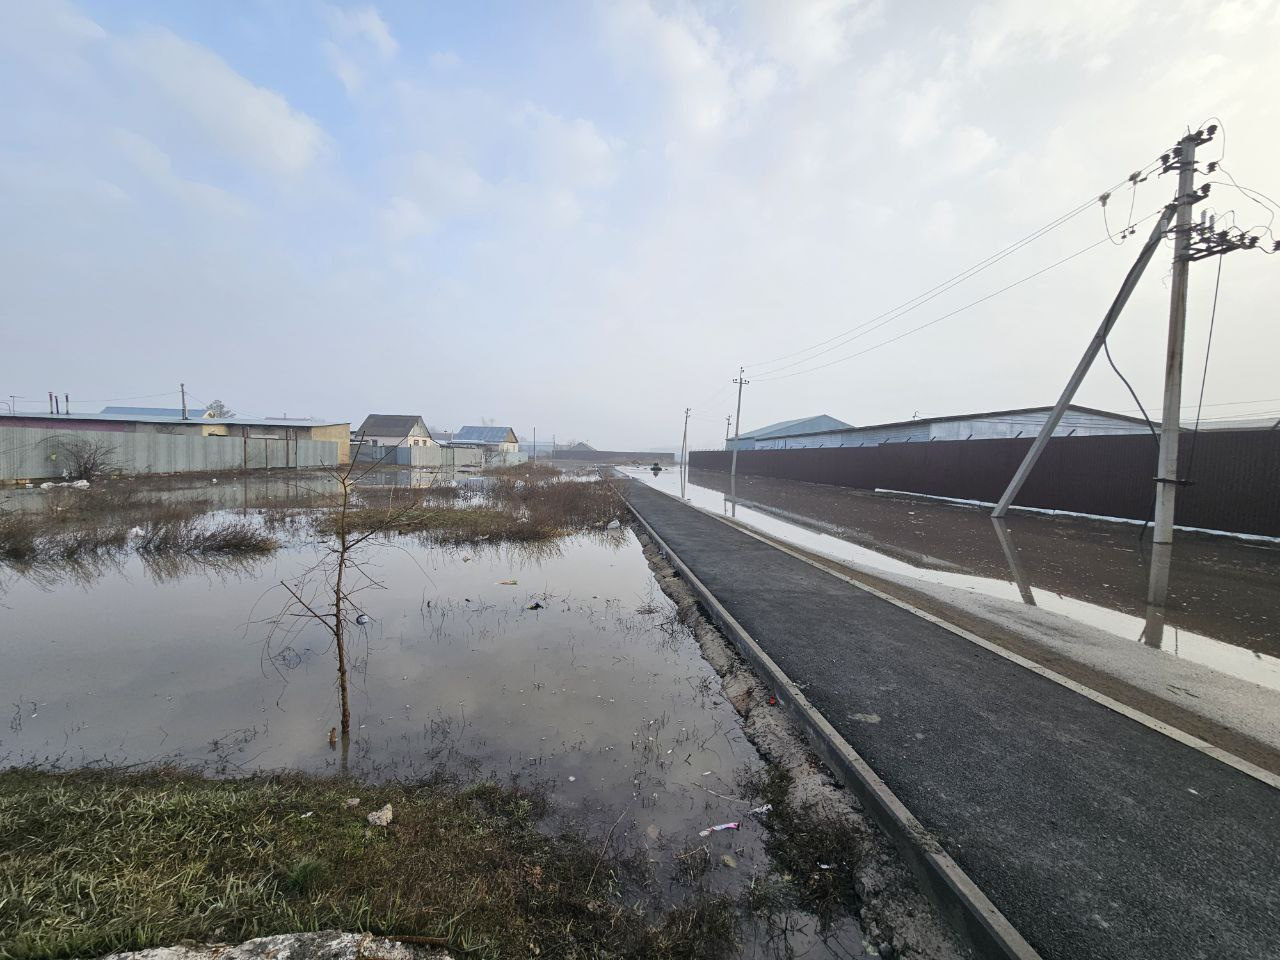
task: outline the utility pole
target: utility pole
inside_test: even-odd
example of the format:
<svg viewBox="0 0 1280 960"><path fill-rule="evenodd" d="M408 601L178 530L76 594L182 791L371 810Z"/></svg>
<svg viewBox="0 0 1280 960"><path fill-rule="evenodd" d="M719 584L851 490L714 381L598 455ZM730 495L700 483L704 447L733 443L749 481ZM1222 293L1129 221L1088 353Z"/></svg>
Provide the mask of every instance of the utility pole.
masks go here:
<svg viewBox="0 0 1280 960"><path fill-rule="evenodd" d="M726 425L725 444L727 450L731 427L733 419L733 415L731 414L726 416Z"/></svg>
<svg viewBox="0 0 1280 960"><path fill-rule="evenodd" d="M1186 311L1188 294L1193 204L1199 199L1194 193L1195 155L1197 146L1209 139L1200 130L1181 139L1174 155L1179 175L1176 200L1177 208L1171 290L1169 326L1166 356L1164 401L1156 478L1156 494L1153 531L1153 544L1172 543L1177 484L1181 397Z"/></svg>
<svg viewBox="0 0 1280 960"><path fill-rule="evenodd" d="M184 420L188 419L188 411L185 390L185 383L180 383L182 418Z"/></svg>
<svg viewBox="0 0 1280 960"><path fill-rule="evenodd" d="M537 440L536 439L536 427L534 427L532 433L532 446L531 461L536 461Z"/></svg>
<svg viewBox="0 0 1280 960"><path fill-rule="evenodd" d="M691 408L686 407L684 415L684 425L682 438L681 457L682 466L686 461L687 455L687 433L688 423L691 412Z"/></svg>
<svg viewBox="0 0 1280 960"><path fill-rule="evenodd" d="M740 366L739 377L732 381L738 385L737 404L734 429L734 445L731 460L731 482L736 479L736 466L740 433L740 422L742 395L742 388L750 382L744 379L744 368Z"/></svg>

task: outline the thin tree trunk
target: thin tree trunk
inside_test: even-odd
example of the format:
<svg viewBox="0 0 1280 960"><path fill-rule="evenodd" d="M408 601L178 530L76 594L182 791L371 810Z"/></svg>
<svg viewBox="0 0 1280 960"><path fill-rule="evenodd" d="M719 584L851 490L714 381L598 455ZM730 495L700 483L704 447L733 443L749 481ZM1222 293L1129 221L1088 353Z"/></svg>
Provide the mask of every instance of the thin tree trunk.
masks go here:
<svg viewBox="0 0 1280 960"><path fill-rule="evenodd" d="M349 545L347 525L347 515L350 491L348 483L344 477L341 513L339 520L339 550L335 584L334 621L334 634L336 643L338 666L338 679L341 707L341 730L343 738L349 738L351 722L350 716L344 626L343 603L343 582Z"/></svg>

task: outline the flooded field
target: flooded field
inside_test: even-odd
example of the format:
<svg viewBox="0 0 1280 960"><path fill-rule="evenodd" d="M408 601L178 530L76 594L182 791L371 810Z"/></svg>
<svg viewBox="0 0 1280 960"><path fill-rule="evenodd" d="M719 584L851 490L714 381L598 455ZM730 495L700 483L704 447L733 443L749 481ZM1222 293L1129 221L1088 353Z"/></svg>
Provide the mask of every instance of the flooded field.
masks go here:
<svg viewBox="0 0 1280 960"><path fill-rule="evenodd" d="M751 813L760 802L742 784L758 779L765 766L672 603L660 592L628 527L578 533L541 542L441 545L411 534L369 544L360 560L372 586L358 595L359 618L349 625L352 736L336 737L339 722L332 638L310 617L290 617L286 588L316 569L331 546L298 520L270 516L270 511L327 490L322 480L284 478L173 482L163 496L210 501L216 508L203 522L243 519L273 531L280 549L234 560L192 557L174 567L123 549L102 563L24 571L19 564L0 565L0 616L8 664L0 676L0 699L7 716L0 733L0 765L64 769L96 765L113 767L176 763L220 776L279 769L345 773L374 782L446 777L465 783L490 778L542 786L560 817L608 839L616 850L642 850L667 898L678 903L690 886L741 896L775 870L765 849L768 813ZM862 937L852 920L839 921L822 933L813 915L787 907L747 920L745 956L863 956ZM724 822L741 826L704 836L699 832Z"/></svg>
<svg viewBox="0 0 1280 960"><path fill-rule="evenodd" d="M730 496L728 476L717 472L691 470L683 491L688 500L803 548L895 577L945 586L1041 608L1124 640L1147 645L1245 681L1280 691L1280 545L1182 534L1174 548L1168 602L1159 611L1145 604L1150 557L1140 526L1014 513L1004 523L994 522L985 511L955 505L874 494L866 491L754 477L737 478L735 498ZM680 494L679 472L627 469L622 472L673 494Z"/></svg>

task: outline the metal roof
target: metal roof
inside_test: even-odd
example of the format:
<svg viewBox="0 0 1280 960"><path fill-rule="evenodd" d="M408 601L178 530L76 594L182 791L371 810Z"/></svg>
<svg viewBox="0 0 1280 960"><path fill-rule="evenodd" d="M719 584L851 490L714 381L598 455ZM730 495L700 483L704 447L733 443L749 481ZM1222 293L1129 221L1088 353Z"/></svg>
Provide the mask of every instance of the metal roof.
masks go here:
<svg viewBox="0 0 1280 960"><path fill-rule="evenodd" d="M512 428L504 426L477 426L467 425L459 428L453 438L455 443L477 443L484 444L517 443L517 437Z"/></svg>
<svg viewBox="0 0 1280 960"><path fill-rule="evenodd" d="M175 419L184 419L184 414L182 408L139 407L125 406L106 406L99 412L103 414L123 416L165 417ZM203 419L205 408L201 407L189 407L185 419Z"/></svg>
<svg viewBox="0 0 1280 960"><path fill-rule="evenodd" d="M417 415L401 415L369 414L361 425L358 432L367 435L388 437L393 436L408 437L415 427L420 426L429 436L431 435L423 419Z"/></svg>
<svg viewBox="0 0 1280 960"><path fill-rule="evenodd" d="M785 436L792 436L846 429L852 429L853 425L824 414L776 423L740 434L741 439L762 439Z"/></svg>
<svg viewBox="0 0 1280 960"><path fill-rule="evenodd" d="M867 425L860 427L847 426L833 430L815 430L793 431L772 434L774 436L798 437L817 433L867 431L916 425L958 421L999 419L1017 415L1044 414L1052 410L1050 406L1034 407L913 419L909 420ZM1072 404L1067 406L1068 411L1090 414L1126 423L1146 426L1146 421L1140 418L1089 407ZM760 439L751 434L742 434L743 438L752 437ZM1154 426L1159 427L1159 421L1153 421ZM774 426L787 426L783 424Z"/></svg>
<svg viewBox="0 0 1280 960"><path fill-rule="evenodd" d="M134 415L99 413L66 413L56 414L22 412L12 415L14 419L40 420L51 424L70 421L91 421L169 424L196 423L205 425L280 426L330 426L343 425L345 421L299 418L266 418L242 416L231 418L208 418L198 415L190 415L183 421L180 416ZM11 414L0 413L0 417L7 417Z"/></svg>

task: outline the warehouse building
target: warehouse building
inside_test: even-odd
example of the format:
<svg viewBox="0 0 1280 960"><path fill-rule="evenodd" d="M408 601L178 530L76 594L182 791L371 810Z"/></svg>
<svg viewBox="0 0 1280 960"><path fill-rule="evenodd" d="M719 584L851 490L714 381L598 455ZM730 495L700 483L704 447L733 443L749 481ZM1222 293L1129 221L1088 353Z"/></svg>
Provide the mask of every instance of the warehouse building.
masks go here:
<svg viewBox="0 0 1280 960"><path fill-rule="evenodd" d="M914 419L898 422L857 427L844 424L825 415L775 424L742 435L739 449L790 449L876 445L886 443L1009 438L1035 436L1045 423L1052 409L1046 406L960 415ZM1148 423L1143 419L1070 404L1053 436L1117 435L1149 432ZM816 422L830 420L841 426L812 428ZM726 444L726 449L734 449L732 437Z"/></svg>

